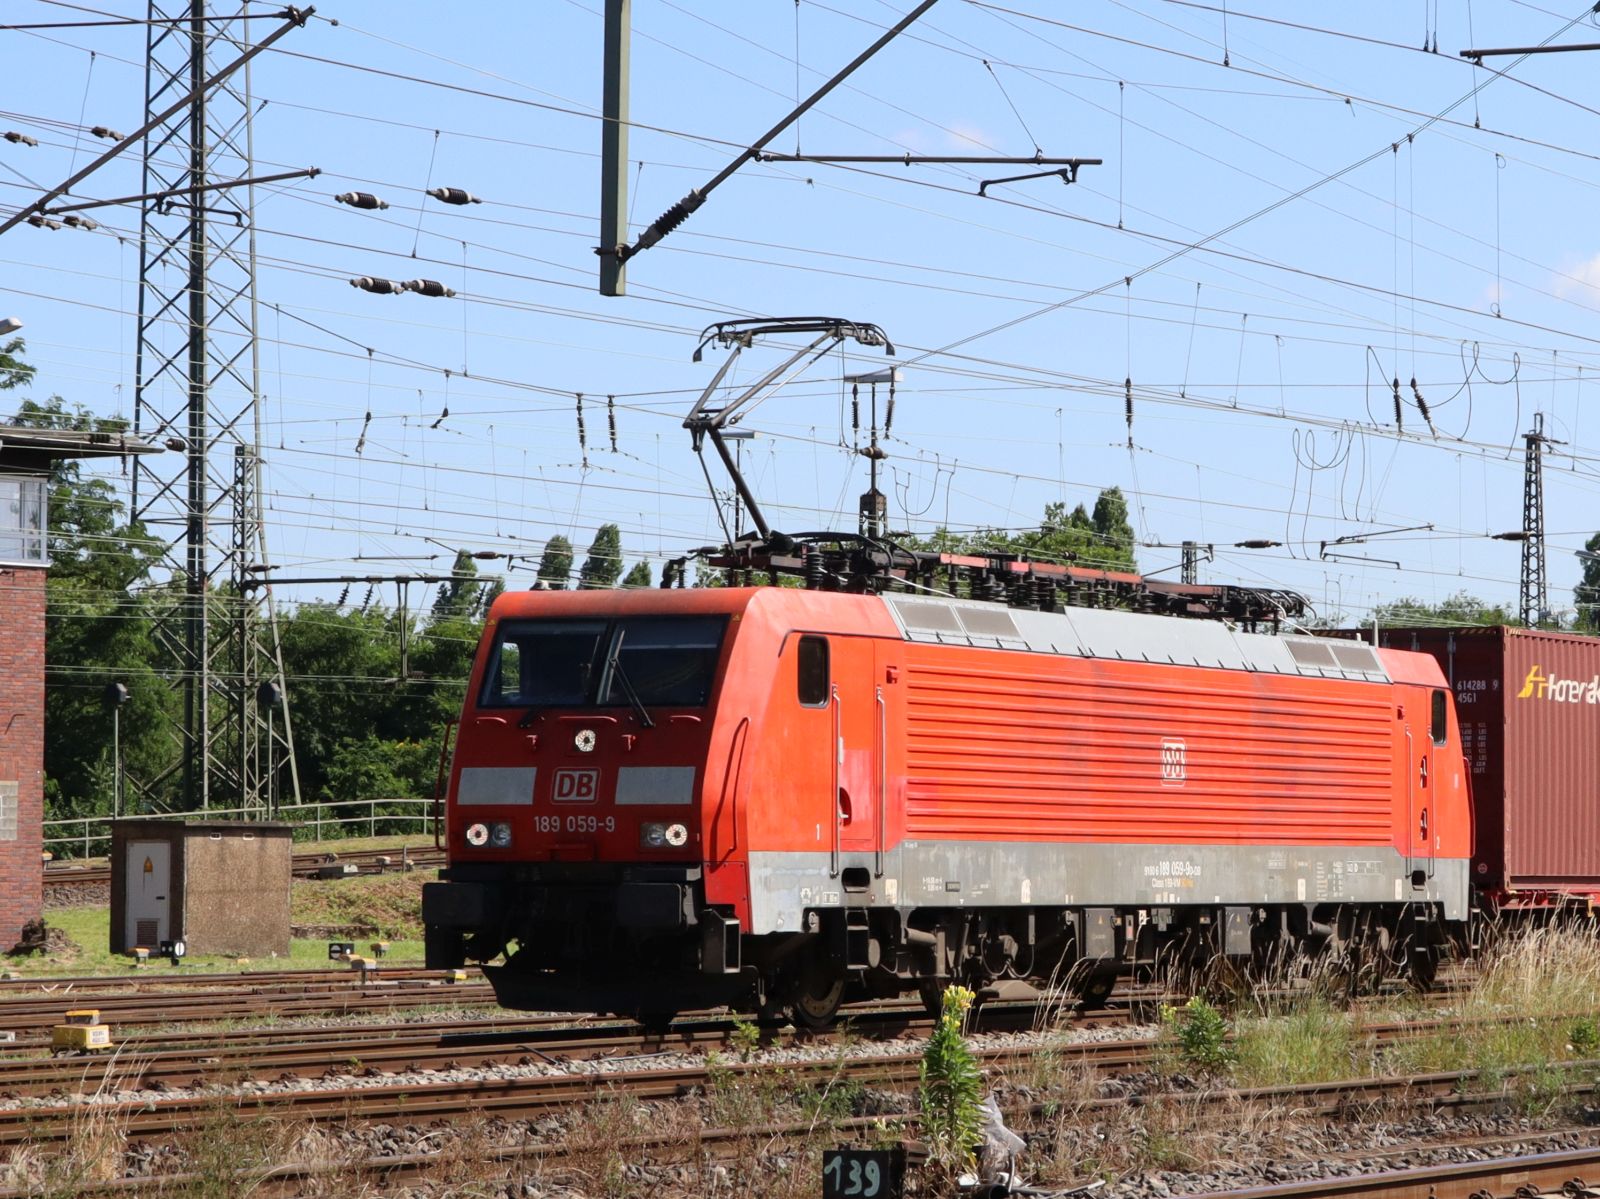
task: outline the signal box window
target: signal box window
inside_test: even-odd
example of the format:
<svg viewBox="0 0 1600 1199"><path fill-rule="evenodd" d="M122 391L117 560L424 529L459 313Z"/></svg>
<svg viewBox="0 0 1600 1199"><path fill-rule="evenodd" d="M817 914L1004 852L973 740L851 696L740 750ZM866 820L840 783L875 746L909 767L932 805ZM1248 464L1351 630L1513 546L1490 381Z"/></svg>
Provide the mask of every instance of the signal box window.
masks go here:
<svg viewBox="0 0 1600 1199"><path fill-rule="evenodd" d="M829 651L827 639L819 637L807 636L800 639L798 651L798 700L804 706L818 707L827 705L830 697Z"/></svg>
<svg viewBox="0 0 1600 1199"><path fill-rule="evenodd" d="M1432 693L1431 716L1431 730L1432 740L1435 745L1442 745L1446 743L1448 730L1447 719L1447 693L1443 690L1435 689Z"/></svg>

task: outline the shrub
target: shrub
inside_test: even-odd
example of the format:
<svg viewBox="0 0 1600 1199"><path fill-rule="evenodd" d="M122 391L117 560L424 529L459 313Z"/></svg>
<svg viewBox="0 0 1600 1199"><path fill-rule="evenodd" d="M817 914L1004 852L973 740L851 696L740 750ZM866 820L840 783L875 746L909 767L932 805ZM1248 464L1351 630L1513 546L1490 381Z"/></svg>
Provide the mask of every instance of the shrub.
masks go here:
<svg viewBox="0 0 1600 1199"><path fill-rule="evenodd" d="M1161 1008L1161 1020L1164 1028L1175 1040L1180 1058L1188 1066L1209 1073L1223 1073L1230 1069L1237 1057L1229 1041L1230 1028L1226 1020L1216 1008L1199 996L1194 996L1181 1008L1165 1005Z"/></svg>

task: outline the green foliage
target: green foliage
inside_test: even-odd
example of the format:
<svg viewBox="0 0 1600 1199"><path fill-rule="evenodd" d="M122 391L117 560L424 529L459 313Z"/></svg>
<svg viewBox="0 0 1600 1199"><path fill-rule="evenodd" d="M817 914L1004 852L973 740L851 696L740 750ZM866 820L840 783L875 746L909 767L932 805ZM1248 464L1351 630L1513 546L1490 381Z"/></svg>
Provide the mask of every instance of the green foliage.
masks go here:
<svg viewBox="0 0 1600 1199"><path fill-rule="evenodd" d="M758 1026L748 1021L736 1021L729 1038L730 1045L738 1054L741 1061L749 1061L761 1045L761 1033Z"/></svg>
<svg viewBox="0 0 1600 1199"><path fill-rule="evenodd" d="M648 588L652 586L652 574L649 562L641 560L632 567L622 581L622 587L630 589Z"/></svg>
<svg viewBox="0 0 1600 1199"><path fill-rule="evenodd" d="M1381 627L1467 626L1472 625L1494 626L1518 623L1517 616L1502 606L1492 606L1463 590L1434 605L1413 597L1406 597L1377 606L1372 614Z"/></svg>
<svg viewBox="0 0 1600 1199"><path fill-rule="evenodd" d="M448 618L477 617L486 613L493 601L503 590L503 583L497 579L487 584L478 579L478 570L473 556L467 550L459 550L452 567L451 579L441 585L432 613L435 619Z"/></svg>
<svg viewBox="0 0 1600 1199"><path fill-rule="evenodd" d="M568 538L560 534L550 537L543 552L537 574L538 581L553 589L565 589L570 578L574 555L572 545Z"/></svg>
<svg viewBox="0 0 1600 1199"><path fill-rule="evenodd" d="M1600 1025L1595 1016L1590 1015L1575 1021L1570 1028L1568 1034L1568 1042L1574 1054L1580 1058L1593 1058L1600 1049Z"/></svg>
<svg viewBox="0 0 1600 1199"><path fill-rule="evenodd" d="M15 337L0 346L0 390L7 390L28 385L34 376L36 368L22 360L20 356L25 350L25 342L23 338Z"/></svg>
<svg viewBox="0 0 1600 1199"><path fill-rule="evenodd" d="M1574 592L1577 615L1575 626L1579 631L1600 632L1600 557L1580 558L1582 577ZM1600 555L1600 531L1586 540L1585 551L1590 554Z"/></svg>
<svg viewBox="0 0 1600 1199"><path fill-rule="evenodd" d="M963 1021L976 996L967 988L953 985L944 991L942 1013L925 1050L919 1071L919 1094L925 1136L932 1162L951 1173L972 1167L982 1135L979 1107L981 1100L981 1078L974 1053L962 1034Z"/></svg>
<svg viewBox="0 0 1600 1199"><path fill-rule="evenodd" d="M1181 1060L1190 1067L1210 1073L1223 1073L1230 1069L1236 1060L1236 1053L1229 1041L1230 1028L1227 1021L1216 1008L1199 996L1192 996L1182 1008L1162 1005L1160 1016L1164 1031L1174 1039Z"/></svg>
<svg viewBox="0 0 1600 1199"><path fill-rule="evenodd" d="M619 526L613 523L608 523L599 527L580 571L579 587L583 589L601 589L614 587L622 573L622 549Z"/></svg>
<svg viewBox="0 0 1600 1199"><path fill-rule="evenodd" d="M946 553L1001 553L1048 562L1068 562L1095 569L1137 571L1136 540L1128 518L1128 505L1119 488L1113 487L1100 492L1091 515L1081 504L1069 511L1063 502L1047 503L1039 528L1016 532L983 528L963 537L941 528L927 538L909 539L907 544L927 551Z"/></svg>
<svg viewBox="0 0 1600 1199"><path fill-rule="evenodd" d="M141 591L161 550L139 524L125 522L125 510L109 480L85 474L77 460L57 460L49 479L49 524L47 544L51 567L47 582L45 756L50 816L95 815L112 811L112 719L101 700L108 683L123 682L131 696L120 712L124 766L130 780L155 777L170 762L173 750L165 716L176 704L171 689L152 667L156 655L150 616L172 600L169 593ZM79 407L68 410L59 396L42 403L23 401L14 423L34 428L86 431L117 431L121 423L95 418ZM15 359L0 355L8 387L27 380ZM128 787L130 802L136 802L136 786Z"/></svg>

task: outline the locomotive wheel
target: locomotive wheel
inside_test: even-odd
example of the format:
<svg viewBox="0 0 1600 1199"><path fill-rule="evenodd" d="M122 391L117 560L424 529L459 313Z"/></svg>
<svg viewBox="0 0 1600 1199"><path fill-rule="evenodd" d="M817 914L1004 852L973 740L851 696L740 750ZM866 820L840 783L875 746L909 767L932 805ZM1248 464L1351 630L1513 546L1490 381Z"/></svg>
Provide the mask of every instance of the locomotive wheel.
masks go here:
<svg viewBox="0 0 1600 1199"><path fill-rule="evenodd" d="M1116 985L1118 976L1116 968L1093 970L1085 979L1081 990L1080 1005L1084 1010L1097 1010L1105 1006Z"/></svg>
<svg viewBox="0 0 1600 1199"><path fill-rule="evenodd" d="M655 1036L665 1036L679 1013L671 1010L642 1010L632 1014L632 1018L642 1027L647 1034Z"/></svg>
<svg viewBox="0 0 1600 1199"><path fill-rule="evenodd" d="M788 1008L790 1019L798 1029L825 1029L834 1022L844 994L845 982L843 977L830 978L820 974L809 974L797 984Z"/></svg>

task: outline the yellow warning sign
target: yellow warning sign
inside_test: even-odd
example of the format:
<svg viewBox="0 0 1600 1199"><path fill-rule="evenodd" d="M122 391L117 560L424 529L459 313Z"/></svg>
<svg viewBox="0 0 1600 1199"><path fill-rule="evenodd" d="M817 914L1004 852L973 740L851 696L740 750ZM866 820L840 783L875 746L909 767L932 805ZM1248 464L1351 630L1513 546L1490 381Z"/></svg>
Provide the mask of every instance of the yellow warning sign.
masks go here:
<svg viewBox="0 0 1600 1199"><path fill-rule="evenodd" d="M143 868L143 872L148 874L153 872L153 862L151 858L147 856L144 861Z"/></svg>

